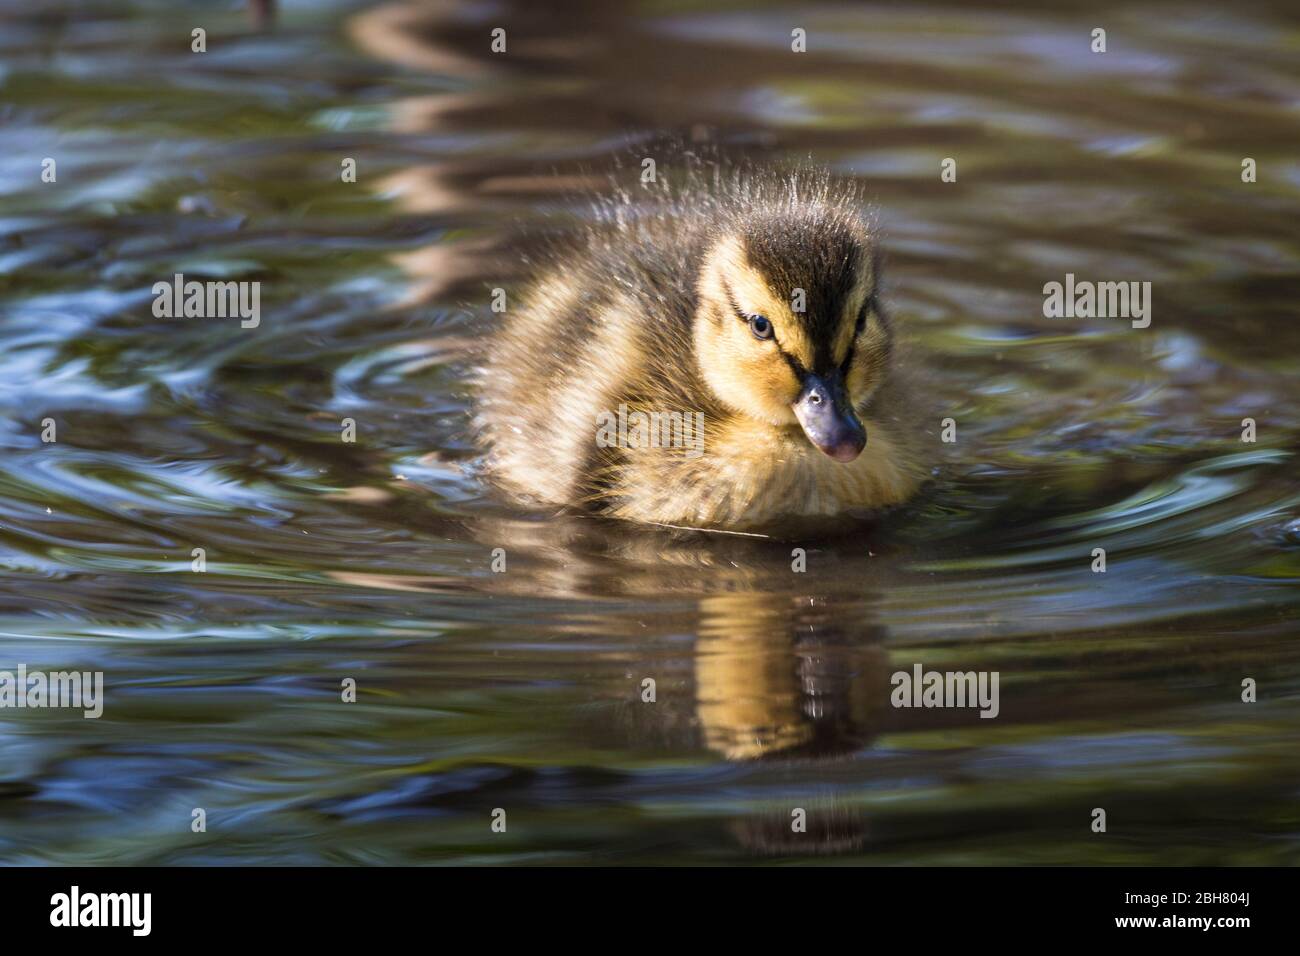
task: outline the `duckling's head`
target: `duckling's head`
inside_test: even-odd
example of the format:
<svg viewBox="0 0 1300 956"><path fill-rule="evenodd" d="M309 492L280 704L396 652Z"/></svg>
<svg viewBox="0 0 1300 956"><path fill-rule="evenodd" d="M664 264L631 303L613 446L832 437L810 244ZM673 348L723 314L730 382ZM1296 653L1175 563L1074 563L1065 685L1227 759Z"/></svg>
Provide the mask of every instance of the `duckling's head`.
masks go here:
<svg viewBox="0 0 1300 956"><path fill-rule="evenodd" d="M868 439L859 414L888 369L892 334L877 299L878 258L867 223L857 213L825 204L788 203L746 213L716 235L704 260L698 280L698 307L694 322L695 351L702 375L719 399L735 411L777 426L799 425L811 444L837 461L848 462L859 456Z"/></svg>

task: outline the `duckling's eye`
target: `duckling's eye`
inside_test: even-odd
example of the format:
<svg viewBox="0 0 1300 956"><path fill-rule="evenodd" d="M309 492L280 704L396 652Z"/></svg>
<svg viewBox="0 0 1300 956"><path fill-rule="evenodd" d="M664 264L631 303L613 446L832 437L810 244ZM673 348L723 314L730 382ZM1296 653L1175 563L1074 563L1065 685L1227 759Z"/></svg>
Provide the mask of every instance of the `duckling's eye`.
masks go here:
<svg viewBox="0 0 1300 956"><path fill-rule="evenodd" d="M756 339L763 340L771 339L773 335L773 327L771 322L765 317L761 315L750 315L748 318L749 329Z"/></svg>

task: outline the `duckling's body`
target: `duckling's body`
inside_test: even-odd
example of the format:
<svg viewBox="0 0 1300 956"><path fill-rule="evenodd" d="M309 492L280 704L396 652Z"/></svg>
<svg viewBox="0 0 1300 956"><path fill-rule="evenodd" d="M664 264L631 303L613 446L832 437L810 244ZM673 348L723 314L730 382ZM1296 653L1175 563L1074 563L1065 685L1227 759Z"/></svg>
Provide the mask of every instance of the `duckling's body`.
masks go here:
<svg viewBox="0 0 1300 956"><path fill-rule="evenodd" d="M926 474L895 362L892 331L875 298L879 263L858 196L817 171L773 176L733 171L645 197L612 199L582 241L549 264L513 308L486 352L481 416L492 471L503 486L526 500L589 507L619 518L690 527L751 530L877 510L907 500Z"/></svg>

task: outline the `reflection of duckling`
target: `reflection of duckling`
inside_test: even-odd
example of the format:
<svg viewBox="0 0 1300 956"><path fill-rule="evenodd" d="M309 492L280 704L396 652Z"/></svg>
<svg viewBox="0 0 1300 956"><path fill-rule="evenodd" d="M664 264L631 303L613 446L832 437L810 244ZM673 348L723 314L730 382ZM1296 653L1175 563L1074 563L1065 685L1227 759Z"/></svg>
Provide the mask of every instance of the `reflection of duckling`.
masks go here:
<svg viewBox="0 0 1300 956"><path fill-rule="evenodd" d="M695 662L696 712L706 746L734 761L776 756L832 757L860 746L877 732L888 691L887 662L880 630L872 625L851 638L802 601L767 594L741 593L703 597Z"/></svg>
<svg viewBox="0 0 1300 956"><path fill-rule="evenodd" d="M807 765L849 756L870 745L890 720L890 670L885 631L862 606L862 599L821 601L793 592L741 591L703 596L694 615L681 608L666 607L654 622L602 622L601 634L616 636L620 650L612 650L605 660L618 659L625 663L600 693L619 700L612 708L594 708L586 732L613 749L666 750L680 754L705 748L731 761L769 760ZM590 624L577 619L571 631L582 639L590 634ZM644 697L646 677L656 682L653 702ZM699 636L692 647L683 642L680 635L694 631Z"/></svg>
<svg viewBox="0 0 1300 956"><path fill-rule="evenodd" d="M588 504L619 518L706 528L758 528L881 508L905 501L924 477L916 448L916 428L904 423L902 385L894 371L892 326L879 305L879 260L858 193L821 172L758 173L718 171L706 186L697 172L683 189L658 188L648 208L624 196L603 205L599 223L530 288L493 343L483 376L482 424L491 448L489 462L502 484L523 498L558 504Z"/></svg>

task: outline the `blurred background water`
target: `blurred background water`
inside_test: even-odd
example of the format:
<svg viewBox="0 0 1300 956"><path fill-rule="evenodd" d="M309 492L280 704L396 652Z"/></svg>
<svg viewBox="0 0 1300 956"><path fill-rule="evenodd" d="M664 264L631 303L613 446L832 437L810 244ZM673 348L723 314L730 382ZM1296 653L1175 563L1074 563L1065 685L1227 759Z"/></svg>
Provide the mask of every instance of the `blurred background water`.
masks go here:
<svg viewBox="0 0 1300 956"><path fill-rule="evenodd" d="M1283 3L827 4L713 0L287 3L262 24L240 3L0 1L0 668L103 670L107 696L101 720L61 710L0 710L0 859L13 863L652 863L828 860L882 863L1295 863L1300 832L1300 507L1297 473L1300 267L1300 14ZM960 438L923 497L867 535L805 544L809 571L792 574L788 542L670 535L591 519L515 513L478 479L464 355L484 330L491 288L518 281L517 229L581 216L568 193L667 134L759 158L810 157L865 182L882 211L890 304L931 370L933 394ZM890 673L925 668L1000 672L1002 714L890 708ZM1042 317L1042 286L1065 276L1153 283L1153 323ZM151 286L174 275L262 282L262 321L154 318ZM808 834L790 833L791 808L808 810ZM1092 808L1108 810L1108 833L1090 832ZM957 158L958 182L939 181L943 158ZM1242 158L1258 161L1258 183L1241 182ZM793 28L807 30L808 53L790 52ZM507 54L488 49L496 26L507 29ZM490 832L492 809L508 811L507 833ZM57 159L57 183L41 182L42 158ZM1107 29L1107 53L1089 52L1096 26ZM207 30L207 53L190 52L193 28ZM1245 677L1258 681L1258 703L1240 701ZM506 549L508 571L491 572L492 548ZM345 157L357 160L357 183L340 181ZM1241 441L1244 417L1257 420L1258 442ZM1095 547L1107 549L1107 573L1091 572ZM357 702L339 700L344 678L357 680ZM340 441L342 419L358 423L355 444ZM207 573L191 571L193 548L206 549ZM41 442L43 419L56 420L58 442Z"/></svg>

